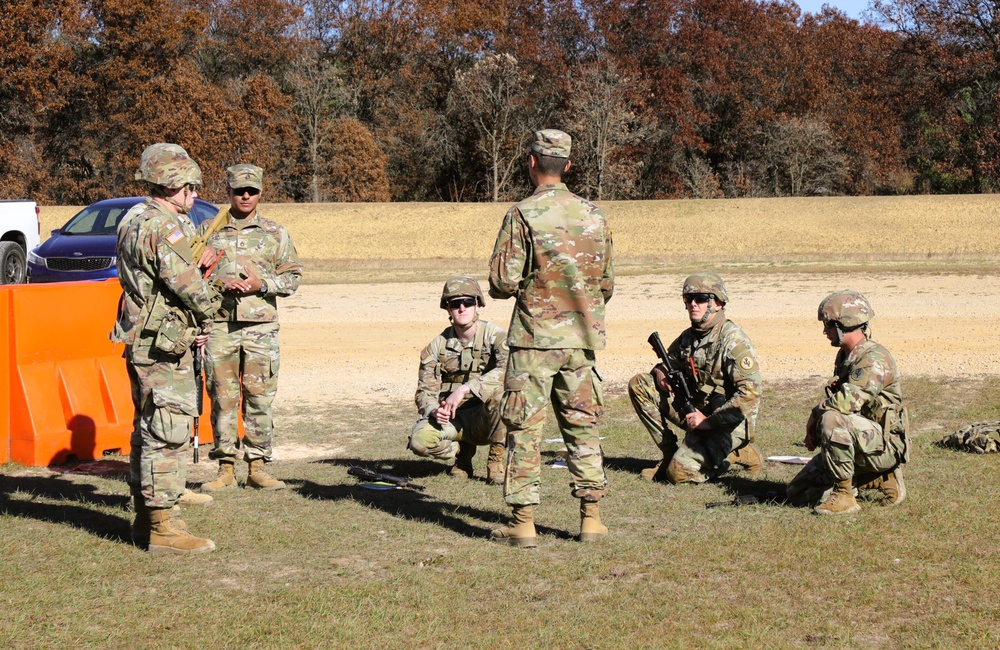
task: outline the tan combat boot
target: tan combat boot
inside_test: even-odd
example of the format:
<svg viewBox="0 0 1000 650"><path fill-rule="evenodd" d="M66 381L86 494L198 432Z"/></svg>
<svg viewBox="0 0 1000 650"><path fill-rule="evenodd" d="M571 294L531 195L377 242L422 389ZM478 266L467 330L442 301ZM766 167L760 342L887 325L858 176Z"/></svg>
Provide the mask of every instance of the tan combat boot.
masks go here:
<svg viewBox="0 0 1000 650"><path fill-rule="evenodd" d="M655 482L666 482L666 467L669 461L665 459L653 467L645 469L640 472L640 477L644 480Z"/></svg>
<svg viewBox="0 0 1000 650"><path fill-rule="evenodd" d="M858 512L862 509L855 499L852 481L848 479L835 484L832 493L826 501L814 509L815 514L824 515L849 514Z"/></svg>
<svg viewBox="0 0 1000 650"><path fill-rule="evenodd" d="M505 542L515 547L533 548L537 546L534 522L534 504L524 506L513 506L511 520L506 526L493 530L491 540L497 542Z"/></svg>
<svg viewBox="0 0 1000 650"><path fill-rule="evenodd" d="M757 451L751 444L747 445L730 453L726 460L732 465L739 465L750 475L758 474L763 469L763 459Z"/></svg>
<svg viewBox="0 0 1000 650"><path fill-rule="evenodd" d="M284 489L287 485L282 481L273 478L264 471L264 459L249 460L249 472L247 477L246 486L253 488L267 490L275 490Z"/></svg>
<svg viewBox="0 0 1000 650"><path fill-rule="evenodd" d="M231 488L236 485L236 481L234 471L234 462L220 461L219 466L219 471L216 479L212 481L204 483L200 488L202 492L215 492Z"/></svg>
<svg viewBox="0 0 1000 650"><path fill-rule="evenodd" d="M589 502L584 499L581 499L580 511L581 515L581 531L579 537L579 541L584 542L591 542L600 540L607 536L608 531L607 527L602 524L600 517L599 504L596 502Z"/></svg>
<svg viewBox="0 0 1000 650"><path fill-rule="evenodd" d="M903 477L903 470L902 465L898 465L893 471L882 476L882 480L879 488L885 497L884 505L889 506L897 505L901 503L906 499L907 493Z"/></svg>
<svg viewBox="0 0 1000 650"><path fill-rule="evenodd" d="M476 449L475 445L459 442L459 450L455 459L455 464L449 469L449 473L453 478L469 479L473 478L474 473L472 459L476 453Z"/></svg>
<svg viewBox="0 0 1000 650"><path fill-rule="evenodd" d="M505 477L504 468L504 459L506 449L504 443L491 443L487 463L487 482L492 485L502 485Z"/></svg>
<svg viewBox="0 0 1000 650"><path fill-rule="evenodd" d="M177 527L171 519L172 513L170 509L158 509L149 509L149 516L151 524L151 530L148 547L148 552L152 554L176 554L181 555L203 553L215 550L215 545L212 540L195 537L187 531Z"/></svg>
<svg viewBox="0 0 1000 650"><path fill-rule="evenodd" d="M196 493L186 488L179 498L178 503L185 506L192 505L210 505L214 503L214 499L211 495Z"/></svg>

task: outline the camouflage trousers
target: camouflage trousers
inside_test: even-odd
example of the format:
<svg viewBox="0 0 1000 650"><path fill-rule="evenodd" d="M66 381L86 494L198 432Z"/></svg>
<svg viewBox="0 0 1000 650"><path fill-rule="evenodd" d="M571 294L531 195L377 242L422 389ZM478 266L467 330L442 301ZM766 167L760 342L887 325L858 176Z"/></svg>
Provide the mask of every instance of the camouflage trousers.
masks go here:
<svg viewBox="0 0 1000 650"><path fill-rule="evenodd" d="M603 398L600 383L594 370L595 356L594 351L579 349L559 349L547 350L510 348L500 415L507 427L508 460L504 486L504 497L508 505L535 505L540 502L541 444L547 404L551 400L559 428L568 451L567 463L572 479L573 496L598 501L606 493L607 479L603 467L603 451L600 444L598 421L603 412Z"/></svg>
<svg viewBox="0 0 1000 650"><path fill-rule="evenodd" d="M173 383L171 387L177 391L179 383L189 383L192 400L195 390L191 355L187 354L177 363L157 363L150 365L136 365L127 360L126 365L131 384L135 413L130 441L130 483L132 490L140 492L148 508L170 508L175 504L185 489L186 467L190 438L192 434L193 416L186 414L175 404L159 405L165 403L155 395L158 388Z"/></svg>
<svg viewBox="0 0 1000 650"><path fill-rule="evenodd" d="M247 462L260 459L270 462L272 455L273 427L271 407L277 391L279 356L278 321L268 322L216 322L212 324L205 350L205 365L208 391L211 398L211 421L216 443L209 455L211 459L235 462L237 455L239 417L242 412L245 436L242 442L244 458Z"/></svg>
<svg viewBox="0 0 1000 650"><path fill-rule="evenodd" d="M822 412L817 424L820 451L790 482L786 491L790 502L799 505L811 504L822 500L824 493L838 482L854 479L855 484L864 484L876 476L895 469L903 460L905 444L901 437L895 434L883 435L882 426L857 414L846 415L833 410Z"/></svg>
<svg viewBox="0 0 1000 650"><path fill-rule="evenodd" d="M506 429L500 417L500 402L502 394L498 389L483 403L477 398L460 407L450 423L443 425L427 419L417 420L409 437L408 448L418 456L435 458L441 460L453 460L457 454L459 441L481 446L496 443L504 443L506 438Z"/></svg>
<svg viewBox="0 0 1000 650"><path fill-rule="evenodd" d="M733 451L751 443L745 420L730 426L686 432L680 441L670 428L661 410L663 397L655 385L652 373L641 373L632 377L628 385L629 397L640 420L650 434L654 442L664 455L664 459L672 461L672 472L681 482L700 483L729 469L725 459ZM681 419L669 403L666 407L672 418Z"/></svg>

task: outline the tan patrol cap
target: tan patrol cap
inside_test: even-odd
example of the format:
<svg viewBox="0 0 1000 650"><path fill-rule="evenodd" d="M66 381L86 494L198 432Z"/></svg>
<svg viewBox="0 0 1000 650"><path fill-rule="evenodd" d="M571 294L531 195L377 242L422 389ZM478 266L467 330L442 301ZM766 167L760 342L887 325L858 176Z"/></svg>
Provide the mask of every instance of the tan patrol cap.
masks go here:
<svg viewBox="0 0 1000 650"><path fill-rule="evenodd" d="M248 164L238 164L227 168L227 183L230 188L235 189L245 188L249 187L262 191L263 169L254 165Z"/></svg>
<svg viewBox="0 0 1000 650"><path fill-rule="evenodd" d="M567 134L559 130L551 129L546 129L534 132L534 139L530 146L531 151L540 155L561 158L569 158L571 149L572 138Z"/></svg>

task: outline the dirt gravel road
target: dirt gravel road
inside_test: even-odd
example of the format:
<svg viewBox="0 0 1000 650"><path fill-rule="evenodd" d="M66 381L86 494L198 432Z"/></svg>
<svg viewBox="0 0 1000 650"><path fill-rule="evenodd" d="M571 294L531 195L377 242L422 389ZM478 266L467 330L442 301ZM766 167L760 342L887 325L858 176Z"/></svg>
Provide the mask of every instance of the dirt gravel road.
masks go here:
<svg viewBox="0 0 1000 650"><path fill-rule="evenodd" d="M903 377L918 375L964 377L1000 374L1000 275L947 275L887 273L825 275L787 272L770 275L758 273L725 275L731 298L728 315L746 330L757 346L765 381L792 381L829 375L835 354L824 338L816 318L817 303L829 292L846 287L860 290L872 301L877 317L873 324L874 337L894 352ZM281 304L281 381L276 406L282 410L327 404L365 404L373 400L391 402L413 398L419 352L446 324L445 313L437 307L440 282L387 284L307 285ZM621 390L631 374L651 368L655 359L645 340L656 329L668 343L687 325L679 295L681 275L640 275L619 278L615 295L607 310L608 348L598 355L598 366L610 391ZM512 301L489 300L481 316L507 327Z"/></svg>

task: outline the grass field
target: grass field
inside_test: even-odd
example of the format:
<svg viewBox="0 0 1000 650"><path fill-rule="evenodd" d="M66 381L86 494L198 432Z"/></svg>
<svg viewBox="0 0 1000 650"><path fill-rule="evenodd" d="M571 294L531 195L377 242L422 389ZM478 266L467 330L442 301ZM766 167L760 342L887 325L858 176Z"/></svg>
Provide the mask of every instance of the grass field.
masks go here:
<svg viewBox="0 0 1000 650"><path fill-rule="evenodd" d="M915 433L915 452L906 472L909 499L896 508L883 508L867 494L859 515L821 519L803 509L774 505L705 509L704 503L780 488L798 468L772 464L757 478L734 473L708 485L673 487L643 483L637 473L655 462L653 447L621 391L611 395L602 428L611 492L601 506L611 537L596 545L574 542L579 522L566 471L544 467L538 550L520 550L489 543L487 534L507 516L498 487L450 480L440 465L413 457L402 448L412 420L413 403L386 388L383 367L358 352L386 346L376 333L425 323L412 307L448 273L483 271L506 204L266 205L264 211L287 225L306 263L307 282L373 285L314 292L322 304L301 298L283 326L283 378L293 376L290 349L306 357L298 376L304 384L331 382L325 366L339 368L360 386L350 399L296 401L296 388L283 383L279 449L301 452L271 466L291 489L268 494L236 489L220 494L216 505L183 513L194 532L214 538L219 550L199 558L151 557L130 546L125 458L74 469L0 468L0 600L4 613L0 646L16 648L84 647L279 648L449 648L454 647L655 648L992 648L1000 645L1000 574L995 557L998 456L970 456L937 448L931 443L969 421L1000 420L1000 379L995 371L930 364L930 373L966 372L903 378ZM989 196L649 202L605 204L614 229L619 275L685 274L692 268L717 268L739 290L741 314L762 332L813 321L822 286L817 274L834 273L836 286L860 278L880 295L878 332L898 336L910 319L900 294L933 306L953 304L926 292L936 274L960 274L956 290L970 307L993 300L976 276L995 276L1000 216ZM759 427L760 448L766 454L806 454L800 443L806 414L821 392L817 374L799 382L769 377ZM913 345L939 345L958 354L978 349L966 335L991 331L989 322L956 320L936 308L921 310ZM631 276L616 296L616 338L634 318L664 320L667 290ZM427 491L365 491L346 472L351 464L411 476ZM349 327L386 293L385 316L360 333ZM42 208L45 232L73 215L73 208ZM813 352L771 341L769 349L793 360ZM408 384L416 360L394 348ZM189 469L195 484L213 475L210 462ZM411 285L383 289L378 282L432 282L415 295ZM349 356L356 369L333 364L331 355ZM789 310L794 298L808 302L808 310ZM544 445L545 459L555 459L558 445ZM624 354L625 341L603 359ZM780 317L764 314L771 300ZM482 474L485 453L475 459Z"/></svg>
<svg viewBox="0 0 1000 650"><path fill-rule="evenodd" d="M199 558L150 557L129 546L123 459L104 463L118 474L103 477L8 467L0 478L0 553L1 645L13 648L88 647L380 648L521 647L586 648L662 647L666 648L835 647L843 648L996 647L1000 631L1000 573L992 549L1000 529L995 513L997 458L941 450L930 443L965 421L1000 418L1000 381L990 380L955 382L923 378L906 383L918 430L912 462L906 470L910 499L891 510L865 499L860 515L821 519L802 509L773 505L704 509L704 503L780 487L797 468L772 464L755 480L734 472L712 485L673 487L643 483L636 474L654 461L653 448L623 395L611 396L603 431L611 491L602 507L610 538L587 546L572 540L578 529L577 503L568 494L566 471L544 467L539 549L519 550L487 542L488 532L506 516L498 490L480 481L458 482L441 473L442 466L403 454L399 434L409 426L409 408L401 404L351 410L315 410L278 414L296 421L287 444L327 445L330 430L345 431L338 456L278 464L274 470L292 489L269 494L236 489L220 494L214 507L186 509L184 517L194 531L215 538L219 550ZM761 447L765 453L800 453L801 423L820 385L770 387L761 421ZM419 478L427 492L364 490L345 472L351 464ZM549 443L544 457L554 459L557 446Z"/></svg>

